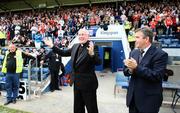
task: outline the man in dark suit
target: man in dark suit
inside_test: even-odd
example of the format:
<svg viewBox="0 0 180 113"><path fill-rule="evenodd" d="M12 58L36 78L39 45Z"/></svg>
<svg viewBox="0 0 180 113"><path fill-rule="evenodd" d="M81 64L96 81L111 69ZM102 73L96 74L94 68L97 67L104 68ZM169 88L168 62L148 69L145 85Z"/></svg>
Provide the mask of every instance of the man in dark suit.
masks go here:
<svg viewBox="0 0 180 113"><path fill-rule="evenodd" d="M93 43L89 41L89 32L85 29L80 29L78 33L79 41L79 43L72 46L72 48L66 50L62 50L54 46L53 45L52 40L49 40L47 39L44 41L46 45L47 45L52 48L55 53L57 53L62 56L71 56L72 70L72 80L74 84L74 113L85 113L85 106L86 106L88 113L98 113L97 100L96 92L98 85L98 81L95 72L95 65L97 65L101 64L101 61L98 55L98 52Z"/></svg>
<svg viewBox="0 0 180 113"><path fill-rule="evenodd" d="M168 54L160 49L152 45L153 35L153 33L149 28L145 27L146 28L141 28L136 30L135 33L136 42L135 43L137 49L132 50L130 53L129 59L125 59L124 62L125 67L123 71L125 76L130 76L131 78L129 82L129 86L127 94L127 103L126 103L129 108L129 113L158 113L163 100L162 91L163 91L162 86L162 82L163 76L165 73L166 66L167 64Z"/></svg>
<svg viewBox="0 0 180 113"><path fill-rule="evenodd" d="M64 67L62 63L61 56L56 53L55 53L52 51L49 52L49 53L44 56L41 62L42 65L46 59L47 60L48 59L49 60L48 63L49 68L51 76L50 89L52 93L54 90L61 90L63 89L59 88L59 73L60 69L62 71L62 75L64 75L65 71L64 72Z"/></svg>

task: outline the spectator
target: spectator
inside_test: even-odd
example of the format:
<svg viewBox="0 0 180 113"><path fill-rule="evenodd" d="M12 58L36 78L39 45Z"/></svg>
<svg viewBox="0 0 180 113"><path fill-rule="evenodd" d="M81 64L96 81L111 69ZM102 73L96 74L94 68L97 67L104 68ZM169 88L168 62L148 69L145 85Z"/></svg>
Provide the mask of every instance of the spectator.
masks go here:
<svg viewBox="0 0 180 113"><path fill-rule="evenodd" d="M55 53L52 51L50 52L44 56L43 60L41 62L42 65L44 62L44 61L49 60L48 63L49 68L51 77L50 87L50 91L53 92L55 90L61 90L59 87L59 71L60 71L62 67L61 68L62 63L61 56L56 53Z"/></svg>
<svg viewBox="0 0 180 113"><path fill-rule="evenodd" d="M7 101L3 104L5 105L9 105L7 104L13 103L15 104L16 103L16 99L18 95L19 87L19 77L21 72L22 74L23 63L23 59L24 57L28 57L30 56L29 53L25 53L18 49L16 47L14 44L10 44L9 46L9 50L7 51L6 52L5 58L4 59L2 68L2 72L6 74L6 85L7 97Z"/></svg>

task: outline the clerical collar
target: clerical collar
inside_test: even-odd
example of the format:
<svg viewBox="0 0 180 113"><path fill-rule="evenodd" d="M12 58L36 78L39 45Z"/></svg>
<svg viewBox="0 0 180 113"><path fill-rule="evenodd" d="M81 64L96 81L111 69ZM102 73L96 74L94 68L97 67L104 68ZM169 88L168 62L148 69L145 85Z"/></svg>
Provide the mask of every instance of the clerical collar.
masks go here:
<svg viewBox="0 0 180 113"><path fill-rule="evenodd" d="M88 46L89 42L88 40L86 43L82 44L81 45L80 43L81 47Z"/></svg>
<svg viewBox="0 0 180 113"><path fill-rule="evenodd" d="M81 47L83 47L83 44L80 44Z"/></svg>

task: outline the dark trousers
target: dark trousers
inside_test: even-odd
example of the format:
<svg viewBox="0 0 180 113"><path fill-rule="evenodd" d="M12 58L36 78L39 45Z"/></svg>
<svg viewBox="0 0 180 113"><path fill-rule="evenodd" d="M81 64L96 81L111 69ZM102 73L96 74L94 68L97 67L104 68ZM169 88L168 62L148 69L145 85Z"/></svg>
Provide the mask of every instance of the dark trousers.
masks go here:
<svg viewBox="0 0 180 113"><path fill-rule="evenodd" d="M75 89L74 87L74 113L85 113L85 105L87 109L87 113L98 113L97 100L96 94L96 90L87 91L83 90Z"/></svg>
<svg viewBox="0 0 180 113"><path fill-rule="evenodd" d="M19 74L15 73L7 73L6 76L6 85L7 97L7 101L11 101L16 99L18 95L19 89Z"/></svg>
<svg viewBox="0 0 180 113"><path fill-rule="evenodd" d="M158 111L156 112L143 112L139 111L135 104L134 98L133 98L129 107L129 113L158 113Z"/></svg>
<svg viewBox="0 0 180 113"><path fill-rule="evenodd" d="M51 78L50 87L51 92L52 91L58 89L59 89L59 82L58 75L59 77L58 73L59 75L59 70L54 70L50 69Z"/></svg>

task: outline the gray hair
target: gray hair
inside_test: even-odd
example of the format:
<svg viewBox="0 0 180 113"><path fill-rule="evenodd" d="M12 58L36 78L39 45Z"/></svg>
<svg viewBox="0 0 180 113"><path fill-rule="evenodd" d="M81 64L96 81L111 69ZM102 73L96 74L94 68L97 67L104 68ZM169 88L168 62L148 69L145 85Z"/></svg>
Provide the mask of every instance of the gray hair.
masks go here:
<svg viewBox="0 0 180 113"><path fill-rule="evenodd" d="M135 34L137 32L142 32L144 34L144 38L149 37L149 40L152 44L153 38L153 33L151 29L147 27L142 27L144 28L139 28L135 30Z"/></svg>

